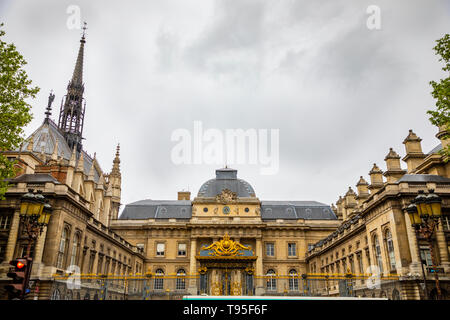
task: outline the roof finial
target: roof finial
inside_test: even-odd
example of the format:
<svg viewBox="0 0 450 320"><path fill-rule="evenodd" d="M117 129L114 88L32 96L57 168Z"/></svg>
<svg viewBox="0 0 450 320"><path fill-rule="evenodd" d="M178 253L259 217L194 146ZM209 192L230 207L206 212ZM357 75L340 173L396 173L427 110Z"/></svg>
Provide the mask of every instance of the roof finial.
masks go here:
<svg viewBox="0 0 450 320"><path fill-rule="evenodd" d="M46 109L47 111L45 112L46 118L46 122L48 122L49 117L51 114L51 106L54 100L55 96L52 89L50 92L48 100L48 105Z"/></svg>
<svg viewBox="0 0 450 320"><path fill-rule="evenodd" d="M82 30L83 29L82 37L83 41L85 38L87 27L87 23L86 20L83 24Z"/></svg>

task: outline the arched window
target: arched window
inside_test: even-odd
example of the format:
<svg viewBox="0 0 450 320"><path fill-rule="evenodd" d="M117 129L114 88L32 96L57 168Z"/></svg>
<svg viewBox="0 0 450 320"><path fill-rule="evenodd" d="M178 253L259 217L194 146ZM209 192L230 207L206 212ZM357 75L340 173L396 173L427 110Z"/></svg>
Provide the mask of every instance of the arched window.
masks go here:
<svg viewBox="0 0 450 320"><path fill-rule="evenodd" d="M79 233L76 233L73 240L72 250L71 254L70 265L77 265L78 260L79 252L81 237Z"/></svg>
<svg viewBox="0 0 450 320"><path fill-rule="evenodd" d="M66 258L67 249L69 242L69 229L66 225L66 227L64 227L62 233L59 247L57 256L57 260L56 267L61 269L65 267L64 266Z"/></svg>
<svg viewBox="0 0 450 320"><path fill-rule="evenodd" d="M394 289L392 293L392 300L400 300L400 294L398 290L396 289Z"/></svg>
<svg viewBox="0 0 450 320"><path fill-rule="evenodd" d="M298 283L298 275L296 270L295 269L291 269L289 272L289 290L292 291L298 291L299 288Z"/></svg>
<svg viewBox="0 0 450 320"><path fill-rule="evenodd" d="M69 291L66 293L65 299L68 300L73 300L73 292L71 290L67 290Z"/></svg>
<svg viewBox="0 0 450 320"><path fill-rule="evenodd" d="M176 290L185 290L185 279L186 273L184 269L179 269L177 272L176 286Z"/></svg>
<svg viewBox="0 0 450 320"><path fill-rule="evenodd" d="M394 250L394 246L392 238L392 235L389 229L386 229L385 236L385 242L386 248L388 252L389 264L391 270L396 270L395 255Z"/></svg>
<svg viewBox="0 0 450 320"><path fill-rule="evenodd" d="M373 240L373 249L375 257L375 261L376 261L379 268L380 273L384 272L383 271L382 257L381 253L381 249L377 235L374 235Z"/></svg>
<svg viewBox="0 0 450 320"><path fill-rule="evenodd" d="M277 286L275 275L275 271L271 269L270 268L267 272L266 277L267 275L267 290L272 290L272 291L276 290L276 284Z"/></svg>
<svg viewBox="0 0 450 320"><path fill-rule="evenodd" d="M61 299L61 295L59 289L55 289L52 294L51 299L52 300L59 300Z"/></svg>
<svg viewBox="0 0 450 320"><path fill-rule="evenodd" d="M155 273L154 285L154 289L157 290L162 290L164 287L164 281L163 277L164 275L164 271L161 269L157 269Z"/></svg>

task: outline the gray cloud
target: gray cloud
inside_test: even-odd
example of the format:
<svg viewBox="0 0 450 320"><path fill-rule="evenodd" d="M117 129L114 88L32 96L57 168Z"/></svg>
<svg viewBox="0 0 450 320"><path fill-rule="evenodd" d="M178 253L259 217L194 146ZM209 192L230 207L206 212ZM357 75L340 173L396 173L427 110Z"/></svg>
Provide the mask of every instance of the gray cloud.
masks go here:
<svg viewBox="0 0 450 320"><path fill-rule="evenodd" d="M173 199L179 189L188 187L196 194L202 183L213 176L216 165L175 166L170 160L171 134L177 128L193 129L193 121L201 120L205 128L280 128L280 172L275 176L261 176L257 167L248 165L236 166L240 176L250 182L261 199L315 200L332 203L363 175L367 176L373 161L384 167L384 158L390 146L404 155L402 141L411 127L423 140L423 150L428 151L439 142L433 137L437 130L428 122L425 112L433 106L428 81L442 77L441 67L432 49L434 41L450 30L450 7L448 1L351 1L183 1L171 0L146 2L70 1L13 1L0 2L1 20L6 22L7 39L14 41L29 63L27 67L31 78L43 89L33 104L35 119L27 129L30 134L43 120L48 93L53 88L56 92L56 101L61 100L74 66L80 32L66 28L67 6L77 3L89 25L85 57L85 75L87 108L84 147L92 154L95 150L104 170L111 170L116 143L121 142L123 182L123 204L144 198ZM372 3L381 7L382 30L372 32L366 28L366 9ZM55 103L53 118L57 117L59 106Z"/></svg>

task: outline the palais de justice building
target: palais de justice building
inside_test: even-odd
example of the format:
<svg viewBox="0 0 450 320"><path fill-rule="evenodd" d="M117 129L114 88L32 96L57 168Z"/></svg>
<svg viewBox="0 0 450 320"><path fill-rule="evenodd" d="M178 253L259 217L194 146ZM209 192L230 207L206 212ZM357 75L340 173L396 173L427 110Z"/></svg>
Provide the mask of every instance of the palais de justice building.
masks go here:
<svg viewBox="0 0 450 320"><path fill-rule="evenodd" d="M10 260L24 255L27 242L20 221L19 212L21 197L30 189L41 191L54 209L50 222L32 248L33 265L30 299L178 299L187 294L230 295L335 295L377 297L393 299L422 299L435 296L435 281L431 270L431 248L435 257L443 296L448 292L450 265L449 259L450 165L439 150L448 145L445 129L441 128L436 137L440 140L436 147L427 153L422 151L420 138L411 130L404 140L406 170L402 168L399 155L391 148L385 158L386 171L374 164L369 173L370 183L362 175L356 183L357 193L352 188L332 206L314 201L267 201L258 198L257 192L250 183L242 179L246 174L230 168L217 169L195 194L174 191L174 200L141 200L121 207L121 174L119 147L112 162L112 169L105 173L96 158L85 151L82 144L85 115L83 68L85 39L84 34L81 40L74 71L61 104L58 121L51 120L51 106L55 96L50 95L45 119L18 150L2 151L6 156L17 163L17 176L11 180L5 199L0 201L0 284L8 283L7 273ZM442 198L442 217L431 246L415 234L405 209L421 190L431 190ZM367 276L372 265L379 268L380 286L369 286ZM64 278L79 273L83 276L80 287L70 288Z"/></svg>
<svg viewBox="0 0 450 320"><path fill-rule="evenodd" d="M308 247L336 229L340 222L330 206L314 201L262 201L257 197L253 188L247 181L238 178L237 170L226 168L216 170L216 177L207 181L200 187L197 195L192 200L189 192L178 192L178 200L166 201L144 200L126 205L119 219L111 222L113 230L144 251L146 270L156 276L187 274L187 292L191 294L205 293L212 295L219 294L228 295L235 294L256 295L289 291L288 282L278 288L275 281L268 288L264 275L273 275L275 279L280 276L297 278L307 272L306 254Z"/></svg>

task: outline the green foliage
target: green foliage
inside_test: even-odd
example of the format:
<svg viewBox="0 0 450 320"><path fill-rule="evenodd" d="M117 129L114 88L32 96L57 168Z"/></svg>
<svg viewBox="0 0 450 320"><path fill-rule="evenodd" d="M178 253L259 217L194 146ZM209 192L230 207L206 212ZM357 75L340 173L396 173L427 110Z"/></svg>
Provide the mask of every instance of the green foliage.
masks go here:
<svg viewBox="0 0 450 320"><path fill-rule="evenodd" d="M450 75L448 77L439 81L440 82L431 81L430 84L433 88L432 95L436 100L436 109L427 111L430 116L429 120L435 125L441 127L445 127L447 130L450 129ZM436 41L437 45L433 49L440 57L439 61L443 61L445 65L442 69L450 74L450 35L446 34L444 37ZM450 145L444 150L442 150L442 154L450 156ZM449 138L448 134L445 138Z"/></svg>
<svg viewBox="0 0 450 320"><path fill-rule="evenodd" d="M0 23L0 129L0 151L13 150L19 147L23 141L23 127L29 123L32 119L32 115L30 111L31 106L25 100L29 98L34 98L39 91L39 87L31 87L32 80L29 80L23 66L27 64L22 55L16 49L14 44L7 44L4 40L5 31L1 29L4 23ZM6 156L0 153L0 199L2 199L7 189L7 182L4 180L14 176L14 162L8 160Z"/></svg>

